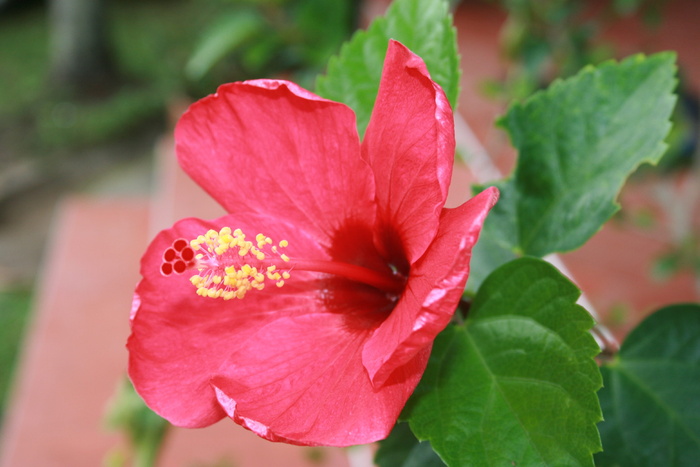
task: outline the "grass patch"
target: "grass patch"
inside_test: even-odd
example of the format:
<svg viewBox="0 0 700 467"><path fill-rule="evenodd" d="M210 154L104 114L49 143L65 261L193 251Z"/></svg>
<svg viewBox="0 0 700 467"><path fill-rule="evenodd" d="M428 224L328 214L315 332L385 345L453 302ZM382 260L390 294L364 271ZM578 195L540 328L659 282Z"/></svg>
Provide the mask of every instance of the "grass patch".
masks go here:
<svg viewBox="0 0 700 467"><path fill-rule="evenodd" d="M42 93L45 82L45 76L48 70L47 65L48 51L47 47L48 37L45 12L37 7L32 9L15 12L6 16L0 16L0 44L5 44L0 49L0 102L0 118L6 118L10 116L22 115Z"/></svg>
<svg viewBox="0 0 700 467"><path fill-rule="evenodd" d="M19 347L23 336L29 313L31 297L29 290L23 289L0 291L0 422L3 418L10 389Z"/></svg>

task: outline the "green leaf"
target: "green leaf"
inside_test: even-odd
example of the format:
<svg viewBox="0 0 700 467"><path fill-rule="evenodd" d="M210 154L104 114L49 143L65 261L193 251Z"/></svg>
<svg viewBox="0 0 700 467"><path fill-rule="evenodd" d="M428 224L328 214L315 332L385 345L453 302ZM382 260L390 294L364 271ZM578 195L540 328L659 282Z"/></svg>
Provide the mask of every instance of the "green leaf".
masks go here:
<svg viewBox="0 0 700 467"><path fill-rule="evenodd" d="M473 249L470 264L470 272L466 289L471 295L475 294L479 286L495 268L517 258L521 252L516 250L517 239L515 230L512 225L517 215L514 209L514 205L504 200L504 182L494 183L501 193L499 200L489 213L478 241ZM476 188L475 192L481 191L480 187Z"/></svg>
<svg viewBox="0 0 700 467"><path fill-rule="evenodd" d="M378 467L442 467L445 465L440 458L432 449L428 441L419 442L411 432L407 423L398 423L387 438L381 441L375 457L375 462Z"/></svg>
<svg viewBox="0 0 700 467"><path fill-rule="evenodd" d="M319 76L316 85L316 92L323 97L347 104L356 112L359 135L363 135L369 120L377 93L384 59L390 38L397 40L422 57L425 62L433 80L441 85L454 109L458 98L460 69L456 43L456 35L446 0L396 0L391 4L384 17L376 18L366 31L359 31L342 48L339 55L331 58L326 75Z"/></svg>
<svg viewBox="0 0 700 467"><path fill-rule="evenodd" d="M128 378L124 377L118 386L115 394L108 407L105 421L109 428L122 431L129 441L133 452L133 466L151 466L155 464L162 447L165 438L170 428L170 423L162 418L147 407L141 398L136 392Z"/></svg>
<svg viewBox="0 0 700 467"><path fill-rule="evenodd" d="M601 386L600 373L593 357L600 351L589 331L594 322L589 314L575 303L581 292L549 263L533 258L521 258L500 267L486 279L474 300L465 325L448 327L435 341L429 365L404 414L418 440L429 440L433 448L447 464L452 466L473 465L483 466L542 465L593 466L592 453L601 450L596 424L601 418L596 392Z"/></svg>
<svg viewBox="0 0 700 467"><path fill-rule="evenodd" d="M599 395L605 419L600 428L604 451L595 457L598 466L642 467L647 466L697 466L700 454L700 304L682 304L661 309L641 323L626 339L616 359L602 368L605 387Z"/></svg>
<svg viewBox="0 0 700 467"><path fill-rule="evenodd" d="M596 68L588 67L571 79L556 82L545 91L536 94L523 103L514 105L499 122L508 132L512 142L519 152L517 167L508 179L498 184L501 194L500 200L485 222L482 238L489 237L512 254L523 254L541 257L554 252L568 251L582 246L620 208L615 199L627 177L643 162L657 163L665 150L664 139L670 128L669 118L674 104L675 69L673 53L661 53L650 57L634 56L619 63L608 62ZM473 255L495 268L499 263L490 259L492 253L477 244ZM473 291L478 284L475 278L469 285Z"/></svg>

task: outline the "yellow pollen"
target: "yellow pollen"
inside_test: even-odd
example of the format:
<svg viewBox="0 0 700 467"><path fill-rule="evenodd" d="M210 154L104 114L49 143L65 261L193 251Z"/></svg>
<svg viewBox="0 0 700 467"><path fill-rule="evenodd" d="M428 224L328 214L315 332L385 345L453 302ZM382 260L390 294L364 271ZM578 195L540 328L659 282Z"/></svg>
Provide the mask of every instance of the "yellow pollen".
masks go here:
<svg viewBox="0 0 700 467"><path fill-rule="evenodd" d="M198 272L190 277L190 281L200 296L212 298L222 298L223 300L242 299L251 289L264 290L266 280L274 281L276 287L282 287L285 280L290 278L290 270L278 270L278 265L270 263L280 261L289 262L290 258L285 254L279 253L278 248L285 248L289 244L287 240L282 240L276 246L271 238L261 233L256 234L253 241L248 240L241 229L233 230L229 227L224 227L217 231L212 229L190 241L189 245L195 253L193 268Z"/></svg>

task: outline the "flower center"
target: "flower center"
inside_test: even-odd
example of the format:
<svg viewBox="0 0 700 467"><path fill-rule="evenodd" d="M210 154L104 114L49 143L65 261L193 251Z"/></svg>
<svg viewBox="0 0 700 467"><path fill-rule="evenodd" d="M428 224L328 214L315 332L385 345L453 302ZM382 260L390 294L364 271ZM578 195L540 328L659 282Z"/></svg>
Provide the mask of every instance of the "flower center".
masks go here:
<svg viewBox="0 0 700 467"><path fill-rule="evenodd" d="M182 275L187 271L197 271L189 280L196 288L196 293L201 296L229 300L235 298L242 299L250 289L262 290L268 282L273 282L278 287L282 287L291 276L291 270L314 271L339 276L376 287L381 290L392 293L400 292L404 284L403 279L360 266L347 263L323 260L308 260L297 258L291 258L281 251L289 245L285 239L275 244L271 238L259 233L253 241L247 239L245 234L239 229L233 230L229 227L224 227L219 231L211 230L190 241L181 238L176 240L164 251L160 271L163 276Z"/></svg>

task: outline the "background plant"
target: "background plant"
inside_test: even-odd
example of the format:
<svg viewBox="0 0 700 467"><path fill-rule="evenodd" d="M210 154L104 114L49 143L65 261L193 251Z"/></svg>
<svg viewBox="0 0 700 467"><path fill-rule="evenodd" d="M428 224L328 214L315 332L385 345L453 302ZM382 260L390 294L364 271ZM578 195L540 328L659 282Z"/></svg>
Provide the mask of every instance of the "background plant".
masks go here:
<svg viewBox="0 0 700 467"><path fill-rule="evenodd" d="M666 149L664 141L671 127L669 120L675 102L676 68L672 52L647 57L640 55L585 68L567 80L557 80L546 89L512 105L497 124L507 132L520 157L512 175L491 183L501 189L501 199L489 216L472 259L472 273L456 320L436 339L428 368L392 434L381 443L375 461L381 466L493 465L691 465L700 453L700 430L694 384L700 375L700 304L684 304L664 308L638 327L620 349L599 347L594 338L596 322L577 302L582 291L542 257L579 248L619 209L616 199L623 183L641 163L657 164ZM460 68L448 3L438 0L398 0L365 31L358 32L329 63L327 72L316 80L316 93L350 105L358 117L358 131L363 134L376 96L382 61L389 38L397 39L424 58L433 78L442 86L453 105L457 100Z"/></svg>
<svg viewBox="0 0 700 467"><path fill-rule="evenodd" d="M588 330L595 324L576 301L581 292L555 269L537 257L581 247L619 208L615 200L624 181L641 163L657 163L665 151L664 139L670 128L669 118L674 105L675 57L667 53L650 57L638 56L585 69L567 81L556 81L546 90L512 106L498 124L507 131L520 156L514 174L496 183L503 195L488 218L472 262L472 273L461 311L466 321L449 326L436 340L430 365L402 417L410 429L401 425L381 446L376 461L381 465L594 465L593 454L604 448L608 455L595 458L599 465L688 465L687 460L700 452L698 429L692 415L679 414L679 407L690 403L691 377L663 378L667 369L685 361L695 374L697 366L695 345L690 344L670 353L664 364L644 368L645 379L632 379L613 400L632 400L631 405L602 414L595 394L604 382L593 358L599 350ZM390 37L401 41L424 58L432 75L455 103L459 72L452 26L445 2L395 1L385 15L346 44L316 85L321 95L348 103L356 111L361 134L371 105L379 72L375 62ZM673 331L647 336L656 347L677 348L672 336L681 329L698 338L700 330L695 323L700 307L688 304L680 317L673 311L655 316ZM605 417L602 443L595 426ZM615 369L618 356L603 364ZM430 40L421 40L423 30L431 30ZM649 429L637 437L639 424ZM645 445L650 449L632 450L633 445ZM677 424L669 436L665 426ZM646 398L631 397L640 391ZM666 443L651 442L654 437Z"/></svg>
<svg viewBox="0 0 700 467"><path fill-rule="evenodd" d="M322 0L210 0L221 13L203 29L196 47L185 68L185 75L195 94L201 94L202 88L208 93L208 88L220 83L281 74L292 75L299 84L305 84L324 67L328 59L357 26L360 2L356 0L343 0L330 2Z"/></svg>
<svg viewBox="0 0 700 467"><path fill-rule="evenodd" d="M615 56L615 46L604 37L619 21L634 15L640 16L648 30L653 33L664 20L662 9L670 0L619 0L595 3L582 0L499 0L500 5L508 13L501 32L501 48L508 64L506 75L503 79L490 81L483 86L488 94L507 103L514 99L524 99L534 92L547 86L555 79L570 77L586 65L600 63ZM666 279L682 271L689 271L694 274L700 291L699 237L687 220L691 218L694 206L700 203L700 197L693 187L698 184L697 168L700 163L700 99L687 86L681 72L676 92L680 100L672 115L673 126L667 138L668 146L664 155L652 169L647 166L645 172L668 174L680 169L690 168L691 180L683 183L684 188L676 189L674 180L662 180L658 189L653 192L655 199L672 220L667 251L658 258L655 268L648 273Z"/></svg>

